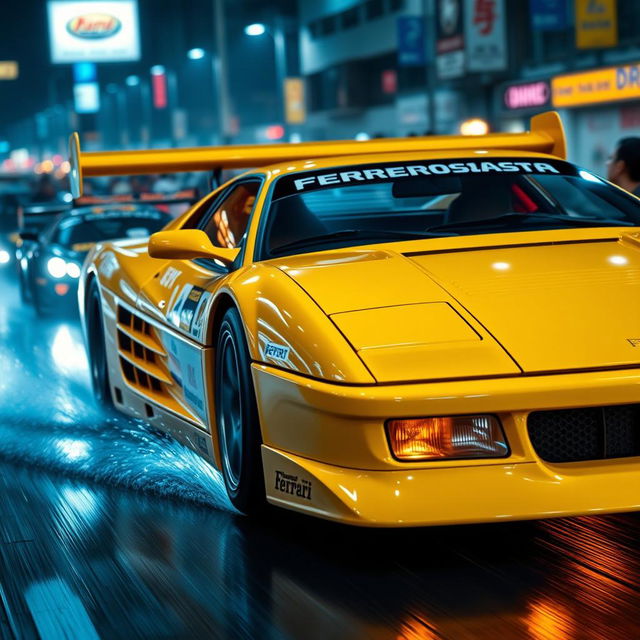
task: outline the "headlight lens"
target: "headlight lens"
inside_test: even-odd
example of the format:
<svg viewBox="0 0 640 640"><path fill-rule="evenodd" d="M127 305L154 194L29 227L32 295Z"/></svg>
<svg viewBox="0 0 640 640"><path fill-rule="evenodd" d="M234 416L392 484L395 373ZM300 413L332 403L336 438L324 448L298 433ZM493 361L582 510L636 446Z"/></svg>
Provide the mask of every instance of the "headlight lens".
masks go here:
<svg viewBox="0 0 640 640"><path fill-rule="evenodd" d="M8 251L3 249L0 249L0 264L7 264L10 260L10 255Z"/></svg>
<svg viewBox="0 0 640 640"><path fill-rule="evenodd" d="M74 279L79 278L81 272L80 267L77 263L71 261L67 262L63 258L57 257L51 257L47 263L47 269L50 275L55 278L61 278L66 275Z"/></svg>
<svg viewBox="0 0 640 640"><path fill-rule="evenodd" d="M73 262L67 262L66 267L66 271L67 275L74 279L79 277L81 272L80 267L77 263Z"/></svg>
<svg viewBox="0 0 640 640"><path fill-rule="evenodd" d="M66 261L59 257L53 257L48 260L47 265L47 269L50 275L55 278L62 278L66 274L67 266Z"/></svg>
<svg viewBox="0 0 640 640"><path fill-rule="evenodd" d="M504 457L510 452L498 418L490 415L477 415L475 416L457 416L388 420L387 427L391 448L395 457L400 460L419 460Z"/></svg>

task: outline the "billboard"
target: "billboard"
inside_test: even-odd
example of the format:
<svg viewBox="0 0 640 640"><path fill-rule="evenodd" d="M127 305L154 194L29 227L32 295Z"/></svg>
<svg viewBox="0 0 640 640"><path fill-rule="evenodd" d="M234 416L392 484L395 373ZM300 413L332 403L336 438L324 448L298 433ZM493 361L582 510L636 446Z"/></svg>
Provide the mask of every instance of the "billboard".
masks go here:
<svg viewBox="0 0 640 640"><path fill-rule="evenodd" d="M465 41L467 65L467 70L474 72L499 71L506 69L507 65L507 44L505 34L506 19L505 14L506 8L504 0L486 0L481 2L477 1L467 3L464 16L465 28Z"/></svg>
<svg viewBox="0 0 640 640"><path fill-rule="evenodd" d="M420 66L425 64L425 35L424 20L423 16L410 16L406 15L397 17L398 64L400 66Z"/></svg>
<svg viewBox="0 0 640 640"><path fill-rule="evenodd" d="M109 62L134 61L140 59L140 48L137 0L49 0L48 5L49 34L51 58L52 63L63 64L82 62Z"/></svg>
<svg viewBox="0 0 640 640"><path fill-rule="evenodd" d="M618 42L617 21L617 0L575 0L576 48L581 49L616 47Z"/></svg>
<svg viewBox="0 0 640 640"><path fill-rule="evenodd" d="M462 0L438 0L436 4L436 63L437 75L439 79L449 79L461 77L465 72L464 38L463 31L463 11Z"/></svg>
<svg viewBox="0 0 640 640"><path fill-rule="evenodd" d="M568 9L566 0L530 0L530 6L531 24L534 30L547 31L558 31L567 28L569 22Z"/></svg>
<svg viewBox="0 0 640 640"><path fill-rule="evenodd" d="M305 91L304 79L299 77L289 77L284 79L285 119L288 124L297 124L304 123L306 119L306 114Z"/></svg>

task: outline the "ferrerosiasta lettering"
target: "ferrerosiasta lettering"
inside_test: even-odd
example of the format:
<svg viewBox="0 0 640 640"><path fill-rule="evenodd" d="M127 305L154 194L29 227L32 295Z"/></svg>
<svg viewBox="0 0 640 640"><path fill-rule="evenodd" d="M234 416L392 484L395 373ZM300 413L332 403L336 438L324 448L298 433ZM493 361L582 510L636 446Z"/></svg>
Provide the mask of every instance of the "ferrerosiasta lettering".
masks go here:
<svg viewBox="0 0 640 640"><path fill-rule="evenodd" d="M545 162L514 161L493 162L487 161L479 162L469 161L463 162L418 164L334 172L304 177L294 180L296 190L300 191L310 186L326 186L356 182L384 180L406 177L453 174L510 172L529 173L561 173L552 165Z"/></svg>

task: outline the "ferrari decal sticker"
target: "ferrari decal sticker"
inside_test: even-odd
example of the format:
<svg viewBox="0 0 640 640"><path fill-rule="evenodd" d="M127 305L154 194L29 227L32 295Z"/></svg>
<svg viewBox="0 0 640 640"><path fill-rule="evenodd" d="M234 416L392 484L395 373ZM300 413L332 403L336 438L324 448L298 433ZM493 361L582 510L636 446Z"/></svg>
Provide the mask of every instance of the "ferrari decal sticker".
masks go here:
<svg viewBox="0 0 640 640"><path fill-rule="evenodd" d="M302 479L295 475L289 474L279 470L275 470L275 489L281 492L308 500L311 500L312 483L308 480Z"/></svg>
<svg viewBox="0 0 640 640"><path fill-rule="evenodd" d="M288 358L290 350L288 347L274 343L268 341L264 348L264 356L277 360L286 361Z"/></svg>
<svg viewBox="0 0 640 640"><path fill-rule="evenodd" d="M273 200L314 190L340 187L346 185L359 185L420 179L424 177L436 178L440 177L459 178L465 176L476 176L500 174L557 174L571 176L578 176L578 168L567 162L551 159L542 161L536 158L518 157L479 157L469 158L444 159L440 161L416 161L397 164L367 164L344 167L329 168L323 171L318 170L292 173L278 178L274 191Z"/></svg>
<svg viewBox="0 0 640 640"><path fill-rule="evenodd" d="M207 417L206 394L202 366L201 351L196 347L189 344L183 340L168 336L166 340L166 345L169 356L169 365L170 373L178 386L182 387L184 399L198 417L206 422Z"/></svg>
<svg viewBox="0 0 640 640"><path fill-rule="evenodd" d="M180 292L173 304L169 303L169 308L171 309L167 315L168 322L174 326L189 334L198 341L202 341L206 331L209 303L212 297L210 293L199 287L191 285L185 285ZM175 297L176 290L174 288L174 292L171 297Z"/></svg>
<svg viewBox="0 0 640 640"><path fill-rule="evenodd" d="M322 186L355 182L365 182L374 180L399 178L423 175L427 176L432 175L475 173L515 172L522 173L561 173L548 162L531 162L515 161L483 162L469 161L466 162L416 164L368 169L316 174L294 180L296 191L304 190L307 185L316 185Z"/></svg>
<svg viewBox="0 0 640 640"><path fill-rule="evenodd" d="M194 313L190 328L190 334L197 340L201 342L204 340L207 323L208 313L206 313L208 307L208 303L211 298L211 293L204 291L201 296Z"/></svg>
<svg viewBox="0 0 640 640"><path fill-rule="evenodd" d="M172 288L179 277L182 273L181 271L173 267L168 267L164 272L159 281L160 285L166 288Z"/></svg>
<svg viewBox="0 0 640 640"><path fill-rule="evenodd" d="M190 332L192 321L194 317L196 309L204 291L201 287L191 287L191 289L183 303L179 313L179 328L186 332Z"/></svg>
<svg viewBox="0 0 640 640"><path fill-rule="evenodd" d="M192 289L192 285L184 285L177 298L170 310L167 316L169 323L176 327L180 327L181 321L181 312L186 301Z"/></svg>

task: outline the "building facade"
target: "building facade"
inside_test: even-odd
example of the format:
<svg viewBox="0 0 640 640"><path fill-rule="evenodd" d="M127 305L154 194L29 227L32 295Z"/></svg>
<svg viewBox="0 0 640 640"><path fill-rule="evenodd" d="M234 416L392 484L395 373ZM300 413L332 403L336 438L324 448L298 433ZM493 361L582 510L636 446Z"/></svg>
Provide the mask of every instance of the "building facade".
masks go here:
<svg viewBox="0 0 640 640"><path fill-rule="evenodd" d="M523 131L532 115L551 108L560 110L567 132L571 159L600 174L617 138L640 134L640 1L627 0L525 0L516 3L502 0L298 0L300 68L307 87L307 114L303 137L316 139L457 133L465 120L473 118L485 121L491 130Z"/></svg>

